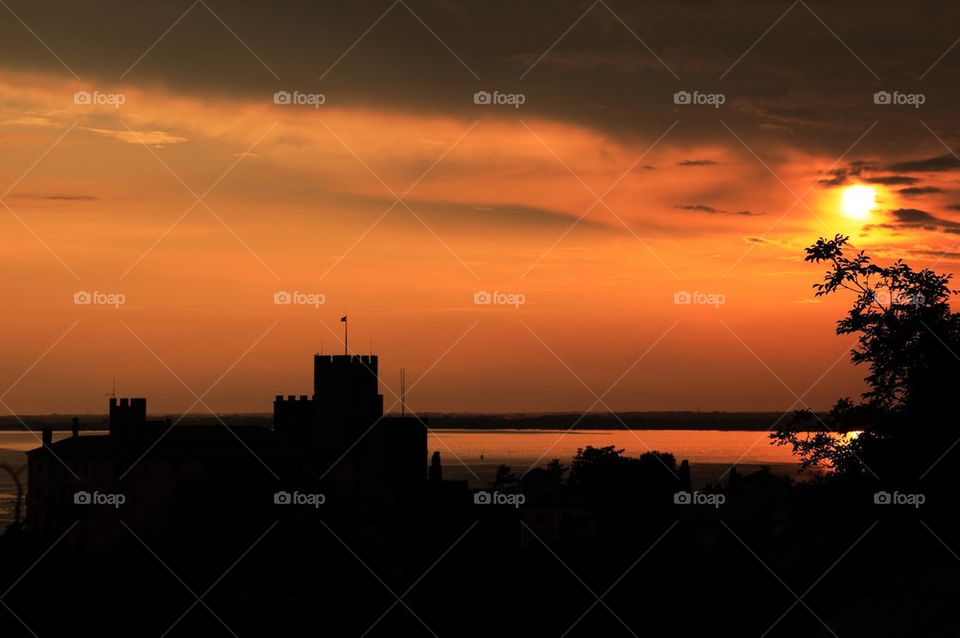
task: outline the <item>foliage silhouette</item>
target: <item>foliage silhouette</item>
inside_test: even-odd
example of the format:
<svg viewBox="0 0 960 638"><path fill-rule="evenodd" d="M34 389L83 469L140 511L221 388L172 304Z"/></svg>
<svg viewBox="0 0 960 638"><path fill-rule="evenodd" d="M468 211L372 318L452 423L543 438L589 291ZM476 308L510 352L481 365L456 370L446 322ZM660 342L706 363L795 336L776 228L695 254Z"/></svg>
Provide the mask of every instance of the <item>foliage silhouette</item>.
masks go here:
<svg viewBox="0 0 960 638"><path fill-rule="evenodd" d="M829 265L822 282L814 285L817 298L845 290L855 295L852 307L837 324L836 335L857 335L857 343L851 350L851 361L870 370L865 379L868 388L858 402L841 397L826 418L804 409L770 437L779 445L792 445L804 468L826 467L837 476L876 476L918 479L937 464L937 459L956 437L952 415L955 408L954 390L960 379L960 315L950 310L951 274L938 274L929 269L916 271L899 259L888 267L876 265L862 250L852 257L844 255L850 238L839 235L830 240L822 238L806 249L805 261ZM841 436L837 432L858 434Z"/></svg>

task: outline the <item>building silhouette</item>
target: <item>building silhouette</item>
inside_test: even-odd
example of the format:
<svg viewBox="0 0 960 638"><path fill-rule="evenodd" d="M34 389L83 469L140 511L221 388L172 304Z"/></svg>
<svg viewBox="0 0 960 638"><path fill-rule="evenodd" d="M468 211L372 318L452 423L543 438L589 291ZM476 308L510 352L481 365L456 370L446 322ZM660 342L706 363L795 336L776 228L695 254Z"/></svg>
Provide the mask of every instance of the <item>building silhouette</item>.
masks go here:
<svg viewBox="0 0 960 638"><path fill-rule="evenodd" d="M70 437L53 443L51 430L44 430L43 446L28 452L28 487L26 528L57 535L76 523L80 533L70 535L91 549L107 548L120 539L122 521L134 528L159 534L175 532L170 528L201 524L224 525L232 514L275 507L273 496L280 492L309 491L323 494L328 510L360 520L373 511L380 515L416 506L427 489L427 429L420 419L384 416L378 377L378 356L315 355L313 396L276 396L272 428L148 420L146 398L110 398L108 434L81 436L76 428ZM122 495L122 502L112 506L96 506L83 500ZM226 519L214 521L214 514L222 511ZM238 497L245 502L227 504Z"/></svg>
<svg viewBox="0 0 960 638"><path fill-rule="evenodd" d="M281 435L302 440L330 437L336 438L338 434L349 436L353 429L365 426L369 427L383 417L383 396L379 393L378 380L378 357L374 355L318 355L314 355L314 392L312 396L277 396L274 405L274 428Z"/></svg>

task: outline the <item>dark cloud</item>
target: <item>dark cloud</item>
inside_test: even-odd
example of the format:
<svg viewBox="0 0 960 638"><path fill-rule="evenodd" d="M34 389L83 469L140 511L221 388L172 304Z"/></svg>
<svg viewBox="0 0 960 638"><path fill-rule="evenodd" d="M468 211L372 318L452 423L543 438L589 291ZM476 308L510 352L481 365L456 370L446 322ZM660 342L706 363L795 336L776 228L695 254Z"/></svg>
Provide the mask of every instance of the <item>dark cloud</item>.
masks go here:
<svg viewBox="0 0 960 638"><path fill-rule="evenodd" d="M878 78L916 77L942 56L954 39L960 6L953 4L914 14L905 22L901 4L892 0L863 3L823 3L813 16L802 3L786 7L759 0L744 0L733 12L724 3L609 0L599 3L570 0L459 2L451 0L358 0L331 2L224 0L157 2L46 0L6 0L0 25L0 57L4 70L76 74L85 86L107 88L118 85L159 87L200 97L262 99L268 104L275 90L324 92L329 107L359 107L476 119L490 116L553 119L590 127L627 142L652 142L675 121L682 120L666 141L672 144L737 144L717 121L719 117L749 146L772 160L784 142L835 159L856 142L854 153L872 157L918 157L932 147L914 112L872 103ZM953 84L960 58L949 54L924 78L924 90L938 94L923 107L924 121L935 131L952 129L960 89ZM479 90L523 93L527 101L519 111L474 104L471 96ZM673 104L675 91L725 92L728 101L718 109ZM871 120L910 118L907 126L881 126L861 140ZM897 47L877 35L896 33Z"/></svg>
<svg viewBox="0 0 960 638"><path fill-rule="evenodd" d="M746 236L743 238L745 242L760 245L767 245L776 244L777 242L763 237L751 236Z"/></svg>
<svg viewBox="0 0 960 638"><path fill-rule="evenodd" d="M897 192L906 196L915 196L940 193L944 192L943 189L936 187L929 186L925 187L914 187L901 189Z"/></svg>
<svg viewBox="0 0 960 638"><path fill-rule="evenodd" d="M702 166L715 165L717 162L707 159L700 159L696 160L684 160L678 163L679 166Z"/></svg>
<svg viewBox="0 0 960 638"><path fill-rule="evenodd" d="M929 212L917 209L907 208L902 208L891 211L892 216L898 221L904 223L921 223L936 220L935 216Z"/></svg>
<svg viewBox="0 0 960 638"><path fill-rule="evenodd" d="M888 167L890 171L897 172L913 173L920 172L940 172L960 170L960 160L950 154L946 154L939 156L917 160L901 162L893 164Z"/></svg>
<svg viewBox="0 0 960 638"><path fill-rule="evenodd" d="M960 223L938 217L930 212L918 209L910 208L901 208L889 212L892 218L891 227L898 228L913 228L931 231L940 231L950 233L956 233L960 232Z"/></svg>
<svg viewBox="0 0 960 638"><path fill-rule="evenodd" d="M927 160L897 164L886 168L880 168L876 163L863 160L850 162L846 167L832 169L824 172L825 177L818 182L821 186L829 188L845 185L853 179L871 184L894 186L899 185L911 186L919 182L919 178L908 175L894 174L879 174L887 171L922 172L910 170L910 166L926 163ZM925 194L919 189L915 192L910 192L915 189L905 189L900 191L906 195ZM956 168L960 168L959 162ZM927 191L932 193L937 191Z"/></svg>
<svg viewBox="0 0 960 638"><path fill-rule="evenodd" d="M705 213L715 215L755 216L762 214L746 210L742 210L734 212L726 211L702 204L688 204L684 205L677 205L675 208L688 211Z"/></svg>
<svg viewBox="0 0 960 638"><path fill-rule="evenodd" d="M846 183L849 172L847 169L834 169L825 173L831 177L824 179L820 179L818 183L823 187L827 188L839 186Z"/></svg>
<svg viewBox="0 0 960 638"><path fill-rule="evenodd" d="M835 187L847 183L849 177L862 178L866 173L876 171L876 166L868 161L862 160L855 160L848 163L847 167L833 169L824 171L824 175L830 175L829 179L820 179L819 184L825 187Z"/></svg>
<svg viewBox="0 0 960 638"><path fill-rule="evenodd" d="M865 181L872 184L887 185L911 185L916 183L920 180L914 177L899 175L888 175L886 176L878 176L868 177Z"/></svg>

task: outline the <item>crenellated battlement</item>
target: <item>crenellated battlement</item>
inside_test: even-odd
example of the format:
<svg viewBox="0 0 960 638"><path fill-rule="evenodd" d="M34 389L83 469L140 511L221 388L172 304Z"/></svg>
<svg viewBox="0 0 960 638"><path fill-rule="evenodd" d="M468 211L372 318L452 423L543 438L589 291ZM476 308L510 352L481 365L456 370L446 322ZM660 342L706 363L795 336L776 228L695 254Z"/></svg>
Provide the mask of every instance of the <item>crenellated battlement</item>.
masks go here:
<svg viewBox="0 0 960 638"><path fill-rule="evenodd" d="M374 423L383 415L383 396L379 393L378 360L376 355L318 355L314 355L314 390L312 396L276 395L274 406L274 425L277 430L304 436L336 436L349 431L342 428L364 427Z"/></svg>
<svg viewBox="0 0 960 638"><path fill-rule="evenodd" d="M146 424L146 398L121 398L111 397L109 403L109 430L111 435L120 436L125 436Z"/></svg>
<svg viewBox="0 0 960 638"><path fill-rule="evenodd" d="M340 366L362 365L367 366L377 366L378 362L378 355L324 355L316 354L314 357L315 365Z"/></svg>

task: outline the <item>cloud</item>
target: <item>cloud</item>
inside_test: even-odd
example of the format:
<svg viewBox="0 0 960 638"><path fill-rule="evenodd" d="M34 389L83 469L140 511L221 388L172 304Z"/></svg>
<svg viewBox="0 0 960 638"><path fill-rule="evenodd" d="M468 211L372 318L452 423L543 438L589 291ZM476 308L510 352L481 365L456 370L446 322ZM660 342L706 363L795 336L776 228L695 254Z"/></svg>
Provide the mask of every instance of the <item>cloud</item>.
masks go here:
<svg viewBox="0 0 960 638"><path fill-rule="evenodd" d="M942 193L943 189L936 187L928 186L926 187L916 187L901 189L898 192L903 195L908 196L916 196L920 195Z"/></svg>
<svg viewBox="0 0 960 638"><path fill-rule="evenodd" d="M890 171L897 172L913 173L918 172L940 172L960 170L960 160L950 154L944 155L918 160L907 161L893 164L888 167Z"/></svg>
<svg viewBox="0 0 960 638"><path fill-rule="evenodd" d="M684 205L678 205L674 207L678 209L695 212L701 212L714 215L755 216L763 214L761 213L757 213L747 210L742 210L734 212L719 209L703 204L688 204Z"/></svg>
<svg viewBox="0 0 960 638"><path fill-rule="evenodd" d="M743 238L745 242L758 245L775 245L779 243L779 242L763 237L750 236L746 236Z"/></svg>
<svg viewBox="0 0 960 638"><path fill-rule="evenodd" d="M938 217L927 211L911 208L902 208L890 211L890 214L893 218L893 227L916 228L931 231L941 231L951 233L960 233L960 223Z"/></svg>
<svg viewBox="0 0 960 638"><path fill-rule="evenodd" d="M696 160L684 160L678 163L679 166L685 166L689 167L694 166L703 166L714 165L718 163L712 160L706 159L698 159Z"/></svg>
<svg viewBox="0 0 960 638"><path fill-rule="evenodd" d="M89 201L97 201L99 198L87 195L63 194L29 194L12 195L13 198L30 200L53 201L80 201L84 202Z"/></svg>
<svg viewBox="0 0 960 638"><path fill-rule="evenodd" d="M912 255L923 257L932 257L950 259L955 259L960 258L960 252L949 250L921 249L909 249L908 252Z"/></svg>
<svg viewBox="0 0 960 638"><path fill-rule="evenodd" d="M832 177L828 180L820 180L820 184L826 187L830 187L839 186L847 182L848 177L855 177L860 178L864 173L876 170L873 164L864 160L855 160L848 163L847 167L843 168L838 168L826 171L825 174Z"/></svg>
<svg viewBox="0 0 960 638"><path fill-rule="evenodd" d="M926 211L909 208L902 208L891 211L891 213L896 220L903 223L923 223L936 219L934 215Z"/></svg>
<svg viewBox="0 0 960 638"><path fill-rule="evenodd" d="M52 118L33 115L25 115L21 117L16 117L4 120L3 123L6 126L55 126L58 124Z"/></svg>
<svg viewBox="0 0 960 638"><path fill-rule="evenodd" d="M710 206L699 204L694 205L677 205L676 208L689 211L703 212L712 214L716 214L722 212Z"/></svg>
<svg viewBox="0 0 960 638"><path fill-rule="evenodd" d="M119 130L90 127L81 127L85 130L129 144L145 144L151 146L163 146L181 143L188 141L188 138L171 134L163 131L149 130L136 131L130 130Z"/></svg>
<svg viewBox="0 0 960 638"><path fill-rule="evenodd" d="M861 94L875 91L873 74L890 78L942 55L942 42L952 41L951 21L919 15L914 29L901 29L902 12L892 0L877 0L867 12L855 3L832 6L824 28L803 11L791 10L771 34L779 46L764 46L738 61L737 56L775 21L766 2L746 0L741 11L729 12L720 3L655 1L591 6L553 0L529 0L523 3L470 3L430 0L408 6L365 0L342 3L305 3L297 1L210 3L185 12L185 3L137 3L101 0L95 13L70 0L48 0L43 3L18 2L18 16L58 54L52 57L17 20L0 21L0 55L5 71L73 76L66 63L91 85L115 81L123 73L124 90L151 87L212 99L261 101L266 105L275 90L316 90L317 77L323 75L324 92L337 107L437 114L445 117L502 116L493 108L477 109L469 97L478 89L477 74L488 89L510 90L522 75L526 119L550 118L630 139L654 139L666 128L660 124L676 106L669 97L677 88L675 73L691 86L708 86L729 71L742 99L725 104L724 120L750 148L771 140L836 157L838 140L854 141L865 132L863 112L872 110ZM913 158L921 137L903 125L866 136L855 151L879 150ZM684 117L683 125L670 133L670 140L731 143L729 132L709 118ZM946 130L954 119L955 87L925 106L924 119L935 130ZM837 42L832 29L846 37L871 72ZM896 32L902 48L863 34ZM159 36L157 25L170 27L155 49L145 50ZM360 46L352 46L358 35L371 30ZM111 28L104 32L103 15L111 16ZM97 46L76 34L92 34ZM112 30L124 37L100 37ZM947 77L942 66L934 76Z"/></svg>
<svg viewBox="0 0 960 638"><path fill-rule="evenodd" d="M866 178L866 182L873 184L886 185L911 185L916 183L920 180L918 178L902 175L888 175L886 176L877 176Z"/></svg>
<svg viewBox="0 0 960 638"><path fill-rule="evenodd" d="M847 181L848 171L847 169L834 169L825 173L831 176L829 179L821 179L818 183L822 186L828 188L842 185Z"/></svg>
<svg viewBox="0 0 960 638"><path fill-rule="evenodd" d="M845 185L852 178L871 184L894 186L895 185L913 185L920 181L919 178L905 175L879 175L871 174L882 171L875 163L863 160L851 161L846 167L829 170L824 173L830 179L821 179L819 184L827 188Z"/></svg>
<svg viewBox="0 0 960 638"><path fill-rule="evenodd" d="M554 226L569 228L571 214L561 210L515 204L466 203L453 201L441 202L421 202L411 199L411 203L415 210L433 214L446 220L461 219L467 224L479 220L502 227L508 224L521 224L529 227L542 226L547 227ZM578 220L578 226L602 230L609 230L609 226L587 218ZM382 206L388 207L390 203L388 197L379 201Z"/></svg>

